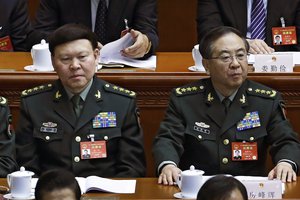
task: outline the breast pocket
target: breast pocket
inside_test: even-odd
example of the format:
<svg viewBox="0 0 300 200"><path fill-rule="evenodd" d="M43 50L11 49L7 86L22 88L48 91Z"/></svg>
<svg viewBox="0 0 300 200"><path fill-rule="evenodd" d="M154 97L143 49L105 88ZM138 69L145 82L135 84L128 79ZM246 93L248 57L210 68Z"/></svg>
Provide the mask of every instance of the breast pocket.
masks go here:
<svg viewBox="0 0 300 200"><path fill-rule="evenodd" d="M254 129L242 130L244 131L239 131L236 133L236 137L237 141L240 141L253 142L261 140L267 136L267 131L262 128L252 128Z"/></svg>
<svg viewBox="0 0 300 200"><path fill-rule="evenodd" d="M90 130L90 134L93 134L96 141L97 140L104 140L108 142L118 139L120 139L122 137L121 130L120 128L105 128L101 129L94 129Z"/></svg>
<svg viewBox="0 0 300 200"><path fill-rule="evenodd" d="M60 140L62 140L63 136L63 129L57 129L59 128L51 129L47 130L39 128L34 128L33 133L33 137L37 139L41 140L45 142L50 142Z"/></svg>

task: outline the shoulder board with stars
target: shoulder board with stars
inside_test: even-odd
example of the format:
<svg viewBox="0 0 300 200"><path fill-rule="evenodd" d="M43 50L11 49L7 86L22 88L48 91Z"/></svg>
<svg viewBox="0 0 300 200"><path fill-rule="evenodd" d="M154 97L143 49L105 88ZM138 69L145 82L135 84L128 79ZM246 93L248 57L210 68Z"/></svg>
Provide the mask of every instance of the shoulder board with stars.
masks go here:
<svg viewBox="0 0 300 200"><path fill-rule="evenodd" d="M107 84L109 83L105 84L104 89L107 91L118 94L130 97L136 97L136 93L133 91L114 85L110 84Z"/></svg>
<svg viewBox="0 0 300 200"><path fill-rule="evenodd" d="M0 96L0 105L5 106L6 106L8 101L7 100L6 98Z"/></svg>
<svg viewBox="0 0 300 200"><path fill-rule="evenodd" d="M44 84L46 85L42 85L29 89L23 90L21 94L21 97L25 97L40 93L46 91L50 91L48 90L52 89L52 84Z"/></svg>
<svg viewBox="0 0 300 200"><path fill-rule="evenodd" d="M248 94L262 97L269 98L275 98L277 94L277 91L273 90L269 88L261 88L249 87L247 90L247 92Z"/></svg>
<svg viewBox="0 0 300 200"><path fill-rule="evenodd" d="M182 96L191 94L195 94L201 92L203 92L205 88L203 85L188 85L190 86L179 87L175 89L176 93L176 96Z"/></svg>

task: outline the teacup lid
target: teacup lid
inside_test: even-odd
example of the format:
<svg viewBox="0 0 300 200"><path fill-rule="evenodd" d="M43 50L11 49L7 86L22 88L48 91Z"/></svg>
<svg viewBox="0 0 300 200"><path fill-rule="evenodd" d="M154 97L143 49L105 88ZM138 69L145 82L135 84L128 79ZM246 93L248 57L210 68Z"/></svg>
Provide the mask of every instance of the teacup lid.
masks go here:
<svg viewBox="0 0 300 200"><path fill-rule="evenodd" d="M198 175L196 176L200 175L203 175L204 173L204 171L195 169L196 168L192 165L191 165L189 170L186 170L181 173L182 175L193 176Z"/></svg>
<svg viewBox="0 0 300 200"><path fill-rule="evenodd" d="M20 177L29 176L33 176L34 174L35 173L31 171L27 171L26 172L25 167L21 166L20 169L20 171L16 171L11 174L11 176L16 176Z"/></svg>
<svg viewBox="0 0 300 200"><path fill-rule="evenodd" d="M49 44L45 42L47 41L44 39L42 39L41 42L42 43L36 44L32 47L35 49L45 49L49 48Z"/></svg>

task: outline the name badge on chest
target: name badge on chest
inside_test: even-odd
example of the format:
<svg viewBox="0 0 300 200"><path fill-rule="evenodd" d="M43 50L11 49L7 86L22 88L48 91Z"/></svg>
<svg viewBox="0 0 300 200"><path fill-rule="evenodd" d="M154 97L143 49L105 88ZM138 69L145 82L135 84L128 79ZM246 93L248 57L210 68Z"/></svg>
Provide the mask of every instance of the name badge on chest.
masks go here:
<svg viewBox="0 0 300 200"><path fill-rule="evenodd" d="M85 142L80 142L80 145L81 159L90 159L105 158L107 157L106 142L107 141L87 141Z"/></svg>
<svg viewBox="0 0 300 200"><path fill-rule="evenodd" d="M273 44L274 46L287 45L293 45L297 44L296 26L290 26L288 27L273 27L272 30L273 40Z"/></svg>
<svg viewBox="0 0 300 200"><path fill-rule="evenodd" d="M247 161L256 160L258 159L257 148L257 142L232 142L232 160L235 161Z"/></svg>
<svg viewBox="0 0 300 200"><path fill-rule="evenodd" d="M7 36L0 38L0 51L13 51L13 47L10 36Z"/></svg>

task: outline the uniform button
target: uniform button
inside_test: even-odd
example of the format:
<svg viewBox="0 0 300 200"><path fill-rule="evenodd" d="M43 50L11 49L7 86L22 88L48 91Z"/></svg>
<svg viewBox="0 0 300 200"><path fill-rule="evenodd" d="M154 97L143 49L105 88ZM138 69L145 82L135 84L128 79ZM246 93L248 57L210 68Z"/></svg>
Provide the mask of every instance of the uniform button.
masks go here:
<svg viewBox="0 0 300 200"><path fill-rule="evenodd" d="M108 136L104 136L104 140L108 140Z"/></svg>
<svg viewBox="0 0 300 200"><path fill-rule="evenodd" d="M197 136L199 137L197 138L202 139L202 136L200 135Z"/></svg>
<svg viewBox="0 0 300 200"><path fill-rule="evenodd" d="M223 142L224 145L228 145L229 144L229 140L227 139L226 138Z"/></svg>
<svg viewBox="0 0 300 200"><path fill-rule="evenodd" d="M81 137L80 136L76 136L75 140L76 142L80 142L81 141Z"/></svg>
<svg viewBox="0 0 300 200"><path fill-rule="evenodd" d="M46 140L50 140L50 136L46 136L45 138Z"/></svg>
<svg viewBox="0 0 300 200"><path fill-rule="evenodd" d="M223 164L227 164L228 162L228 158L223 158L222 160Z"/></svg>
<svg viewBox="0 0 300 200"><path fill-rule="evenodd" d="M80 160L81 159L77 156L75 156L74 159L75 162L79 162Z"/></svg>
<svg viewBox="0 0 300 200"><path fill-rule="evenodd" d="M254 139L254 137L250 137L250 141L253 141Z"/></svg>

